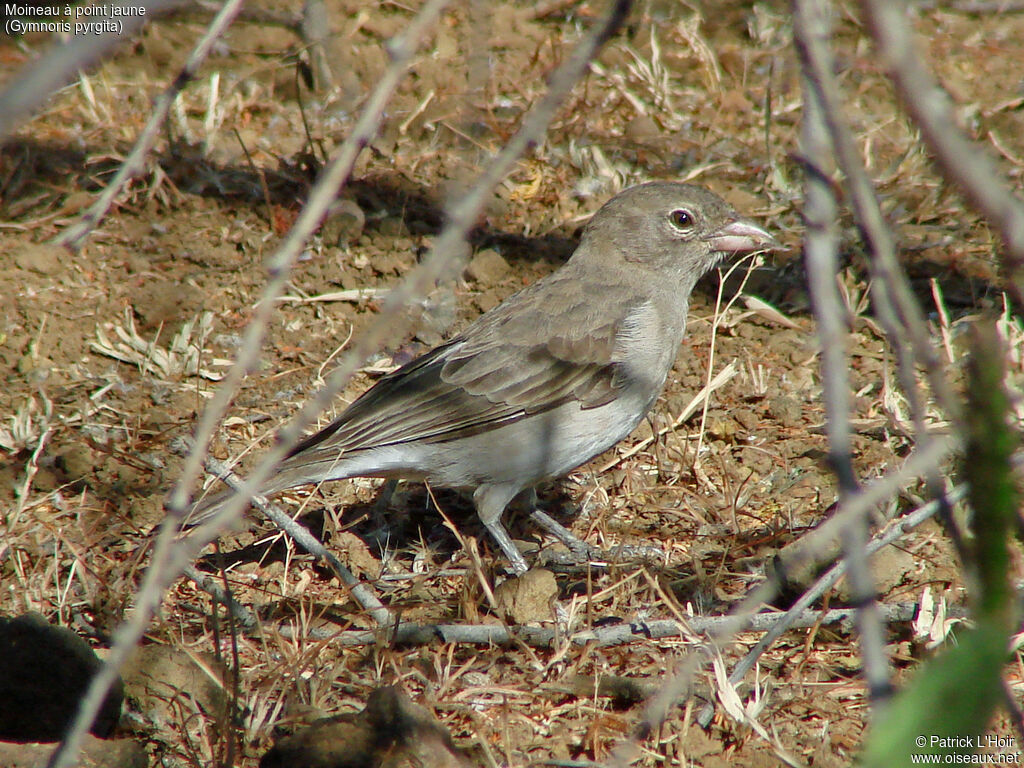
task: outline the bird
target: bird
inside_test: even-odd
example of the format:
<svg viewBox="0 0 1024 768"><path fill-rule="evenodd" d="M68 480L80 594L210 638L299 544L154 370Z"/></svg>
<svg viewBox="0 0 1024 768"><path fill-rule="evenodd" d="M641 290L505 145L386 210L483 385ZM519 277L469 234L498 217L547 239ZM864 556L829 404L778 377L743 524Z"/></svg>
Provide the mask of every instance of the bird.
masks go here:
<svg viewBox="0 0 1024 768"><path fill-rule="evenodd" d="M627 437L649 412L663 388L684 336L690 295L700 277L730 256L771 250L777 244L768 231L738 213L718 195L701 186L672 181L654 181L631 186L611 198L590 218L571 257L560 267L483 314L454 337L379 379L329 424L297 444L257 490L264 496L302 485L360 477L421 480L433 486L470 490L478 516L519 576L529 568L501 522L502 515L512 500L544 481L562 477ZM199 501L191 511L190 526L211 518L234 492L229 491Z"/></svg>

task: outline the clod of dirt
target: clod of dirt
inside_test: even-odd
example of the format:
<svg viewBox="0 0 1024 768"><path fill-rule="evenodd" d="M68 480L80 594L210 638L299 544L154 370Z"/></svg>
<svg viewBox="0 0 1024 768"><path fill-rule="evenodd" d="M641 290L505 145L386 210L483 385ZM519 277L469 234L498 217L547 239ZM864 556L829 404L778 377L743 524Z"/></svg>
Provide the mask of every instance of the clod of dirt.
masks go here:
<svg viewBox="0 0 1024 768"><path fill-rule="evenodd" d="M133 706L150 720L157 723L175 722L182 717L182 707L192 710L198 705L204 712L217 716L222 715L225 704L225 696L222 683L223 673L211 656L186 652L169 646L147 645L138 649L124 669L125 693Z"/></svg>
<svg viewBox="0 0 1024 768"><path fill-rule="evenodd" d="M578 698L585 700L592 700L595 696L611 698L615 706L621 708L628 708L641 703L656 694L659 689L656 680L614 675L576 675L570 682L571 692Z"/></svg>
<svg viewBox="0 0 1024 768"><path fill-rule="evenodd" d="M625 131L626 137L634 141L639 142L660 138L664 134L664 130L650 117L646 115L639 115L631 120L627 125Z"/></svg>
<svg viewBox="0 0 1024 768"><path fill-rule="evenodd" d="M320 232L323 242L331 246L344 247L358 239L363 233L366 218L364 212L354 200L348 199L342 199L337 201L332 205L322 226Z"/></svg>
<svg viewBox="0 0 1024 768"><path fill-rule="evenodd" d="M381 765L390 768L462 768L468 764L456 749L450 735L425 708L413 703L397 687L389 686L372 692L362 713L320 720L290 736L279 739L260 761L260 768L376 768Z"/></svg>
<svg viewBox="0 0 1024 768"><path fill-rule="evenodd" d="M887 595L905 583L910 582L917 567L916 561L913 555L902 548L894 546L887 546L876 553L868 560L875 588L880 595ZM852 599L848 581L843 579L838 586L838 593L839 599L845 602Z"/></svg>
<svg viewBox="0 0 1024 768"><path fill-rule="evenodd" d="M16 249L14 255L14 262L19 268L31 271L41 275L53 275L60 272L68 257L68 253L63 247L59 246L41 243L26 244Z"/></svg>
<svg viewBox="0 0 1024 768"><path fill-rule="evenodd" d="M357 577L367 576L374 577L380 574L381 564L379 560L373 556L365 542L351 531L340 531L332 536L331 541L332 548L338 549L342 556L343 561Z"/></svg>
<svg viewBox="0 0 1024 768"><path fill-rule="evenodd" d="M483 285L493 285L501 281L509 272L511 268L508 262L494 249L485 249L480 251L471 259L464 272L466 278L474 281Z"/></svg>
<svg viewBox="0 0 1024 768"><path fill-rule="evenodd" d="M87 446L79 444L72 446L61 452L57 458L57 463L69 480L78 480L86 477L94 471L96 459L91 450Z"/></svg>
<svg viewBox="0 0 1024 768"><path fill-rule="evenodd" d="M192 318L198 307L198 302L191 286L167 280L154 280L138 287L132 295L133 310L140 321L140 330L153 331L162 326L162 337L169 338L179 329L182 324Z"/></svg>
<svg viewBox="0 0 1024 768"><path fill-rule="evenodd" d="M145 749L142 744L128 739L100 739L88 734L81 747L77 765L92 768L145 768L149 763ZM57 744L13 744L0 742L0 765L21 768L45 768L49 763L50 757L57 748Z"/></svg>
<svg viewBox="0 0 1024 768"><path fill-rule="evenodd" d="M457 304L453 289L450 285L441 285L416 305L407 310L414 323L418 326L415 337L430 348L444 343L457 317Z"/></svg>
<svg viewBox="0 0 1024 768"><path fill-rule="evenodd" d="M799 403L794 398L784 395L777 395L770 398L767 404L769 415L787 428L792 428L798 426L802 423L802 409Z"/></svg>
<svg viewBox="0 0 1024 768"><path fill-rule="evenodd" d="M78 709L79 701L91 679L102 663L88 644L69 629L51 625L39 614L27 614L11 619L0 618L0 738L21 742L58 741ZM107 736L119 721L123 697L120 681L109 693L90 732L98 736ZM14 764L0 761L4 765Z"/></svg>
<svg viewBox="0 0 1024 768"><path fill-rule="evenodd" d="M554 620L552 604L558 593L558 588L553 572L543 569L535 568L517 578L509 579L497 587L494 594L496 605L510 623L520 625Z"/></svg>

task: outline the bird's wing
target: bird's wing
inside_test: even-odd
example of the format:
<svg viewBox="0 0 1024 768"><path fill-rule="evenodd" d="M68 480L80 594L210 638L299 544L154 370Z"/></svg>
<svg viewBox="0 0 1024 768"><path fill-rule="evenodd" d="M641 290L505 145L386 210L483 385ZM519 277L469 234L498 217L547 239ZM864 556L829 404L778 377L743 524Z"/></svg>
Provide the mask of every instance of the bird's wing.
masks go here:
<svg viewBox="0 0 1024 768"><path fill-rule="evenodd" d="M413 441L441 442L464 437L576 400L584 409L599 406L612 400L621 386L619 367L615 360L616 342L623 321L603 311L590 311L596 301L580 287L561 292L564 300L556 306L533 300L543 280L480 318L456 338L379 380L332 423L296 447L290 456L318 451L351 451ZM604 295L601 302L620 298Z"/></svg>

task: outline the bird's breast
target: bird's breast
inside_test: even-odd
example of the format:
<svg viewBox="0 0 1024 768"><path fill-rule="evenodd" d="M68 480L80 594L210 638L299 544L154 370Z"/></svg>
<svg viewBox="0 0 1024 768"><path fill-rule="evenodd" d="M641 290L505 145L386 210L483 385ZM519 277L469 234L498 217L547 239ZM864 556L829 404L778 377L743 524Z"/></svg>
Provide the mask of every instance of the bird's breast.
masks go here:
<svg viewBox="0 0 1024 768"><path fill-rule="evenodd" d="M647 401L647 409L659 395L676 357L685 330L685 311L670 313L663 311L652 301L646 301L631 310L623 323L617 336L614 357L622 372L621 381L622 388L633 390L633 395Z"/></svg>

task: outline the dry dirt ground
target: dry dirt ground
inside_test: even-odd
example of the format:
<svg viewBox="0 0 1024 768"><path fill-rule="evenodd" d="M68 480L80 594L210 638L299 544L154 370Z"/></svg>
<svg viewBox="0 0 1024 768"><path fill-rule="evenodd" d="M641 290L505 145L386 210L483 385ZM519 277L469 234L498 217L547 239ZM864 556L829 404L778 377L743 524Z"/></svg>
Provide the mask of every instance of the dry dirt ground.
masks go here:
<svg viewBox="0 0 1024 768"><path fill-rule="evenodd" d="M182 467L171 440L188 434L236 348L267 278L265 262L298 212L319 161L343 140L388 62L384 44L405 27L412 11L401 4L329 0L336 85L325 97L311 94L295 72L296 37L278 26L237 22L179 101L143 177L75 255L44 244L70 223L109 178L209 19L188 15L152 24L101 68L62 91L0 153L0 511L0 614L37 611L104 646L133 600L164 499ZM567 258L582 220L620 187L645 179L684 178L713 187L790 247L751 273L744 293L775 305L780 314L752 310L742 297L716 317L717 277L706 280L693 301L688 336L651 423L660 432L675 421L711 373L732 372L700 411L637 451L650 426L541 494L548 510L594 544L652 543L666 551L664 563L558 573L561 601L584 600L581 622L652 620L688 613L723 614L760 578L770 555L824 518L836 494L827 466L815 338L800 260L799 80L784 4L733 2L697 5L641 2L558 115L547 137L497 190L472 236L473 266L420 303L418 331L394 338L344 392L346 402L370 385L379 370L426 349ZM494 764L601 760L634 729L642 710L578 682L623 674L657 686L698 639L636 640L625 646L490 647L464 644L346 648L307 636L307 630L371 625L326 571L304 554L266 536L266 528L226 537L220 547L235 596L267 622L263 636L237 638L239 730L232 731L219 713L177 707L160 720L139 713L122 731L146 744L155 765L208 765L237 737L236 765L254 766L276 735L323 715L359 711L372 689L393 682L435 714L474 763ZM330 221L301 257L264 340L261 364L248 375L212 448L218 458L255 454L314 390L338 353L379 311L377 301L309 301L343 289L390 287L410 270L438 232L444 204L507 139L544 89L545 78L603 6L567 3L548 15L519 3L491 5L475 20L463 3L448 11L388 108L382 135L363 153L344 197L355 202ZM964 317L1001 308L995 239L983 221L936 175L912 127L897 107L853 7L839 6L836 43L847 112L946 364L958 370ZM739 691L750 702L756 683L767 739L720 711L706 733L694 724L694 705L674 709L665 725L640 742L641 765L774 765L781 747L809 766L845 766L863 741L867 710L855 634L847 627L821 627L787 633ZM435 500L470 543L457 539L420 485L402 486L389 505L390 537L384 549L366 538L381 484L367 481L326 486L308 500L306 521L408 621L481 623L497 621L480 580L501 580L500 559L464 499L442 492ZM1024 164L1024 15L930 7L914 16L924 54L957 103L964 126L1016 181ZM912 446L891 352L871 313L861 242L845 217L842 287L848 299L856 469L865 481L896 467ZM940 527L927 523L881 557L876 576L884 601L915 601L925 587L959 605L964 598L959 570ZM169 594L145 641L210 655L231 650L216 643L208 596L184 579ZM923 654L906 625L893 625L888 638L899 681ZM183 331L202 349L197 376L163 355ZM45 40L0 40L6 69L22 65ZM511 517L513 537L547 545L527 519ZM724 654L729 664L759 637L751 633ZM716 688L707 670L697 679L700 698ZM896 506L918 505L920 488L910 487ZM1010 691L1021 700L1020 672L1010 672ZM466 552L476 546L483 570Z"/></svg>

